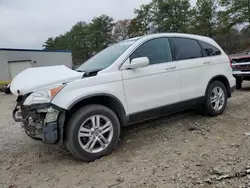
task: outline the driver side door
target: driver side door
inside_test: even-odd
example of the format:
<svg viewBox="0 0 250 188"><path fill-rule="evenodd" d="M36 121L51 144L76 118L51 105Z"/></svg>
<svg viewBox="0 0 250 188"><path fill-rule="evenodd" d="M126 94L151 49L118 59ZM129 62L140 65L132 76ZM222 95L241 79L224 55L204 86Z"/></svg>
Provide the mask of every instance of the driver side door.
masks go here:
<svg viewBox="0 0 250 188"><path fill-rule="evenodd" d="M133 69L125 69L126 66L122 66L122 70L123 82L126 100L129 114L137 114L141 112L149 112L151 116L159 116L167 110L164 107L181 101L181 93L179 67L177 62L173 62L171 52L170 46L167 38L158 38L149 40L145 42L136 49L129 58L126 63L131 63L132 59L143 57L147 57L149 60L149 66Z"/></svg>

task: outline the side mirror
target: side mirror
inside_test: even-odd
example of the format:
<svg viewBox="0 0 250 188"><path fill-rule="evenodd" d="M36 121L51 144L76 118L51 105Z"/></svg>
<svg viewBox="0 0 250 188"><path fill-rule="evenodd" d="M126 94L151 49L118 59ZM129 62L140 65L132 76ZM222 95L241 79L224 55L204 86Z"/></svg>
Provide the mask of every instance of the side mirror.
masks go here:
<svg viewBox="0 0 250 188"><path fill-rule="evenodd" d="M136 58L132 60L130 64L129 63L128 68L133 69L144 67L148 66L149 64L149 59L146 57L139 57L141 58Z"/></svg>

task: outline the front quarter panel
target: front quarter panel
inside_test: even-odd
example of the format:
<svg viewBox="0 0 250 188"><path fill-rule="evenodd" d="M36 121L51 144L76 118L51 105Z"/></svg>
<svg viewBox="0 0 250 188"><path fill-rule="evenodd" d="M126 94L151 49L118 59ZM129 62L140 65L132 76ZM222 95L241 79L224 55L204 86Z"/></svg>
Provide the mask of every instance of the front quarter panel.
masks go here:
<svg viewBox="0 0 250 188"><path fill-rule="evenodd" d="M127 109L123 87L121 72L119 71L116 72L99 74L96 76L81 79L70 83L61 90L55 97L52 101L51 103L60 107L64 109L68 109L72 104L74 104L81 99L89 96L106 94L108 95L112 95L119 99L127 113Z"/></svg>

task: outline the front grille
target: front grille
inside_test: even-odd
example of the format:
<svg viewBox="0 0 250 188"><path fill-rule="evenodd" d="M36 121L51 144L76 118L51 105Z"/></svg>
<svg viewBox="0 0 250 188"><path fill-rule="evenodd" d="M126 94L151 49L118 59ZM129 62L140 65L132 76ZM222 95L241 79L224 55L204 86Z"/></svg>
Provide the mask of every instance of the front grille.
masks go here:
<svg viewBox="0 0 250 188"><path fill-rule="evenodd" d="M236 70L244 71L242 72L250 71L250 67L246 67L238 66L237 65Z"/></svg>

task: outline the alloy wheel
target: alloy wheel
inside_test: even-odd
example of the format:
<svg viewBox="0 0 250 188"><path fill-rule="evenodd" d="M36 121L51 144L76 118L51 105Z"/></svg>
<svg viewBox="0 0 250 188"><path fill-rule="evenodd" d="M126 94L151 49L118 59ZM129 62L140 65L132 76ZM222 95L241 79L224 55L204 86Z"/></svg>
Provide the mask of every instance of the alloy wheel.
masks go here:
<svg viewBox="0 0 250 188"><path fill-rule="evenodd" d="M218 111L222 109L224 105L225 101L225 94L222 88L217 86L217 87L214 88L211 93L210 100L212 106L214 110Z"/></svg>
<svg viewBox="0 0 250 188"><path fill-rule="evenodd" d="M80 145L86 152L93 153L97 153L102 151L108 146L111 141L113 137L113 126L110 120L106 117L102 115L93 115L85 120L80 127L80 128L78 132L78 140L80 144Z"/></svg>

